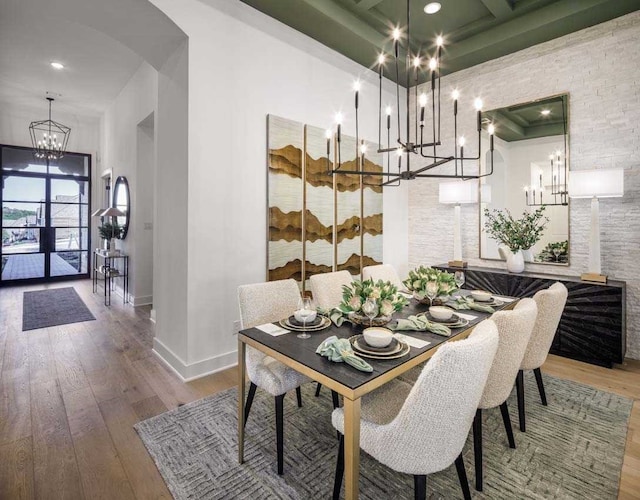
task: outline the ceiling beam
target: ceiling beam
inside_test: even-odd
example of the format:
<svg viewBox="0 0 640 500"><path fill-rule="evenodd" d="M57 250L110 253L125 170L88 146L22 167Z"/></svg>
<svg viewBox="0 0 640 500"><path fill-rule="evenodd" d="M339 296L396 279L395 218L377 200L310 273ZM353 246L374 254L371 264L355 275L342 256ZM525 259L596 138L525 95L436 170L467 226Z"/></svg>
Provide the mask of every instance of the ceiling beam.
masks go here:
<svg viewBox="0 0 640 500"><path fill-rule="evenodd" d="M350 30L357 35L373 45L377 48L382 50L389 41L388 37L373 28L354 14L342 7L332 0L302 0L335 22Z"/></svg>
<svg viewBox="0 0 640 500"><path fill-rule="evenodd" d="M550 24L560 22L582 12L607 2L609 0L582 0L578 2L571 0L562 0L542 8L527 15L510 20L490 29L452 45L448 51L448 59L453 60L474 53L481 52L492 46L508 40L516 38L526 33L543 29Z"/></svg>
<svg viewBox="0 0 640 500"><path fill-rule="evenodd" d="M383 1L384 0L361 0L355 5L356 9L361 10L369 10L377 5Z"/></svg>
<svg viewBox="0 0 640 500"><path fill-rule="evenodd" d="M484 5L491 13L495 18L499 19L504 17L512 13L513 9L512 2L509 0L481 0Z"/></svg>

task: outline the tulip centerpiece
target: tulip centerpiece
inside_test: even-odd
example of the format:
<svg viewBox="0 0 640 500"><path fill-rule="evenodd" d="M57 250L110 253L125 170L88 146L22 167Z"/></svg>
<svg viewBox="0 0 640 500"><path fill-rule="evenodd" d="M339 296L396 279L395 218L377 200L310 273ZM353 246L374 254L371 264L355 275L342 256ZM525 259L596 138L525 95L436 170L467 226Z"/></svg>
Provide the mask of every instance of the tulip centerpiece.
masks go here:
<svg viewBox="0 0 640 500"><path fill-rule="evenodd" d="M408 278L402 281L406 288L413 293L414 298L421 303L427 303L431 304L433 300L439 297L451 295L457 288L453 274L430 267L421 266L410 271Z"/></svg>
<svg viewBox="0 0 640 500"><path fill-rule="evenodd" d="M343 285L343 299L338 308L343 314L348 316L353 323L366 325L381 326L389 322L393 313L400 310L408 304L407 298L398 293L397 287L388 281L379 280L376 282L372 279L361 281L354 281L349 285Z"/></svg>

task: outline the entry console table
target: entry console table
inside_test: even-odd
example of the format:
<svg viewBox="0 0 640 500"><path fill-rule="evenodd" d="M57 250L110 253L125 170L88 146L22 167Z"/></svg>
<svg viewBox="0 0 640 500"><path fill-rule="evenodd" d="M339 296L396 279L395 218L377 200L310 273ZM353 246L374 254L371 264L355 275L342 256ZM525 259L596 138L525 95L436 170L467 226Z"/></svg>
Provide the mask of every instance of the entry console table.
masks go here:
<svg viewBox="0 0 640 500"><path fill-rule="evenodd" d="M525 272L514 274L501 269L478 267L463 268L465 275L465 288L486 290L498 295L525 297L532 297L537 291L547 288L555 282L562 282L568 288L568 298L550 353L602 366L611 367L613 363L623 363L626 350L626 283L622 281L609 280L606 284L585 282L576 277ZM452 272L459 269L442 264L434 267Z"/></svg>
<svg viewBox="0 0 640 500"><path fill-rule="evenodd" d="M117 253L112 254L96 249L93 255L93 293L96 293L102 276L104 287L104 302L105 306L111 306L111 292L115 282L118 278L122 278L123 304L129 302L129 259L128 255ZM98 265L101 260L104 265Z"/></svg>

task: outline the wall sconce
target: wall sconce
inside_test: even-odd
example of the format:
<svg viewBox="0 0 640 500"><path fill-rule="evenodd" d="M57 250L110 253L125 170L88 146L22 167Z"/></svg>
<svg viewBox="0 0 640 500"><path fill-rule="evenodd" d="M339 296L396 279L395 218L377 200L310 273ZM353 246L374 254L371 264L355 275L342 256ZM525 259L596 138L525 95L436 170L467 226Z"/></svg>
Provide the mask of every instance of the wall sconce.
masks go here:
<svg viewBox="0 0 640 500"><path fill-rule="evenodd" d="M606 283L608 277L601 273L600 239L599 220L599 198L622 197L624 192L624 169L593 169L587 170L571 171L569 181L569 197L574 198L591 198L591 216L589 250L589 259L588 272L581 275L581 280Z"/></svg>
<svg viewBox="0 0 640 500"><path fill-rule="evenodd" d="M467 267L467 262L462 259L461 230L461 224L460 205L465 204L478 203L478 183L471 180L463 181L444 182L439 184L439 202L445 204L455 204L454 209L454 226L453 230L454 236L454 251L453 260L448 262L449 267ZM489 203L491 194L490 186L486 184L482 184L482 201Z"/></svg>

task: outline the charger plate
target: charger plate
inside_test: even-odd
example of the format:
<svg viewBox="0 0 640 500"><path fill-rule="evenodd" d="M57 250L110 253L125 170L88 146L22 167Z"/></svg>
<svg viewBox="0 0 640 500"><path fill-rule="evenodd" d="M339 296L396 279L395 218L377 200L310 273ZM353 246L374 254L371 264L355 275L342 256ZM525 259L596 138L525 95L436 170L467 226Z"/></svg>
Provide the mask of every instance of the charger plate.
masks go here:
<svg viewBox="0 0 640 500"><path fill-rule="evenodd" d="M401 345L401 350L395 354L389 355L382 355L378 353L374 354L363 352L356 348L354 348L354 352L359 356L365 358L383 360L397 359L404 356L408 354L410 350L410 346L404 342L398 341L399 345ZM362 335L355 335L357 336L350 337L349 340L353 348L356 338Z"/></svg>
<svg viewBox="0 0 640 500"><path fill-rule="evenodd" d="M280 320L279 323L281 327L294 331L299 331L314 332L323 330L327 328L331 325L331 321L329 318L322 316L321 324L314 326L307 326L306 329L301 326L294 325L290 323L288 318Z"/></svg>

